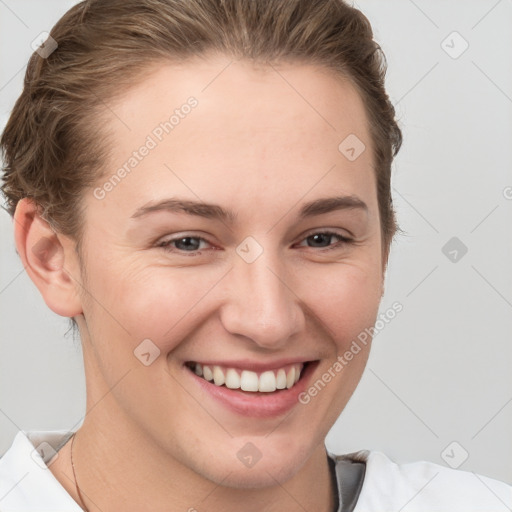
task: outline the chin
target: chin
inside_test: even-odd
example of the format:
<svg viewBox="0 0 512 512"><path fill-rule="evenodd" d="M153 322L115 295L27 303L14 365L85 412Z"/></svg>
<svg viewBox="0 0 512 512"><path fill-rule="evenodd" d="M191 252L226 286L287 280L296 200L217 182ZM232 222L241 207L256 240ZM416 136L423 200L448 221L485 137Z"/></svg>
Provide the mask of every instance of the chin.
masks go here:
<svg viewBox="0 0 512 512"><path fill-rule="evenodd" d="M208 464L201 464L200 472L202 476L219 485L236 489L260 489L274 486L286 482L299 472L311 455L314 448L313 446L308 453L299 443L296 447L288 446L284 452L282 445L278 450L273 450L271 444L267 442L267 448L258 453L251 446L251 440L242 446L246 447L245 451L238 449L235 453L230 449L225 449L224 454L233 452L233 456L211 454ZM252 446L262 445L262 438L256 438ZM248 459L246 463L242 462L246 455ZM239 439L235 439L236 444L240 445ZM251 461L250 454L255 455ZM213 460L217 462L212 464Z"/></svg>
<svg viewBox="0 0 512 512"><path fill-rule="evenodd" d="M279 461L268 461L272 463L265 463L261 461L252 468L242 468L237 464L233 464L231 468L226 468L229 473L227 477L225 472L220 473L216 471L214 475L203 475L210 480L224 487L236 489L262 489L282 484L291 478L298 472L298 468L292 464L280 464Z"/></svg>

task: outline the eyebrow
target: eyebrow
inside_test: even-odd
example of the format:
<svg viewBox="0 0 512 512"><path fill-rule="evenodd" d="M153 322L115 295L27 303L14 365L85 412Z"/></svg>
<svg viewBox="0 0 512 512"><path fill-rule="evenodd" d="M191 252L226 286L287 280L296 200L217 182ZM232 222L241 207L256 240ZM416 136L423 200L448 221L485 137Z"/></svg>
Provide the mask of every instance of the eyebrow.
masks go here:
<svg viewBox="0 0 512 512"><path fill-rule="evenodd" d="M225 209L219 205L182 199L169 198L155 202L150 202L137 209L131 217L134 218L139 218L154 212L167 211L173 213L184 213L211 219L234 223L238 215L231 210ZM320 198L303 205L298 215L299 219L302 219L328 213L339 210L358 209L368 213L368 208L365 202L354 195L346 195L324 198Z"/></svg>

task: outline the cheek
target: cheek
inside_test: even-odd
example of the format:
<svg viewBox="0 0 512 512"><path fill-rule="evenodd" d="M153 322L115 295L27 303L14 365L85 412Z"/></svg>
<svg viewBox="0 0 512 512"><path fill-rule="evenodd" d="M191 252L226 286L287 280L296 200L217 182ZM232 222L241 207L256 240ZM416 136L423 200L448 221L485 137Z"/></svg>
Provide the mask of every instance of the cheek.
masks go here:
<svg viewBox="0 0 512 512"><path fill-rule="evenodd" d="M306 408L310 407L316 418L323 418L325 429L322 433L324 437L348 402L359 382L367 362L372 341L366 330L374 325L380 302L380 273L370 265L363 265L343 263L319 268L307 277L307 286L303 278L302 296L313 314L316 331L313 335L321 334L326 348L325 359L319 368L317 380L312 382L300 399Z"/></svg>
<svg viewBox="0 0 512 512"><path fill-rule="evenodd" d="M305 298L305 302L321 326L327 329L327 334L336 342L338 352L343 350L363 331L374 324L381 299L380 274L373 267L342 263L319 269L309 275L307 280L299 278L296 286L303 291L297 295Z"/></svg>
<svg viewBox="0 0 512 512"><path fill-rule="evenodd" d="M202 266L175 268L154 265L144 266L118 263L114 266L96 261L91 269L91 286L97 300L92 300L90 316L94 318L94 324L103 331L107 328L111 337L124 346L129 342L132 351L143 339L152 339L163 353L173 349L204 314L203 310L209 294L221 280L226 269L212 266Z"/></svg>

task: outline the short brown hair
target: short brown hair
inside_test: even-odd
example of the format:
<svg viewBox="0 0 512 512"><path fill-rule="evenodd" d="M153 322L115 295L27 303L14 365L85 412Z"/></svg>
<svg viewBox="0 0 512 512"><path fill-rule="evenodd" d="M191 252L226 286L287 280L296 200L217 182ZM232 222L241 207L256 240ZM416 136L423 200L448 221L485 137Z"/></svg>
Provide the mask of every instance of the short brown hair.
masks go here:
<svg viewBox="0 0 512 512"><path fill-rule="evenodd" d="M82 199L84 190L98 180L109 149L94 123L95 117L110 99L143 78L147 67L162 61L180 60L214 51L259 62L298 61L325 66L351 81L362 97L369 121L377 186L383 248L386 261L392 239L398 228L391 198L391 164L402 143L402 134L395 120L395 110L385 91L384 82L387 65L381 47L374 41L371 25L363 13L340 0L85 0L72 8L57 22L50 34L59 47L49 55L43 56L36 52L31 56L25 76L23 91L16 103L0 140L4 163L4 183L2 187L7 203L7 210L13 215L18 201L25 197L32 198L40 208L44 218L60 232L74 238L80 246L83 223Z"/></svg>

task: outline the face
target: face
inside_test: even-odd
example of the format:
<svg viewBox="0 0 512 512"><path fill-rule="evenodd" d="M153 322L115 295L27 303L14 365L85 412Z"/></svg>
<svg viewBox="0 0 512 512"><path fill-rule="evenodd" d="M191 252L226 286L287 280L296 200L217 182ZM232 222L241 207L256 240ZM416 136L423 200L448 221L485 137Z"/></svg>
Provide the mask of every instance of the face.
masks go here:
<svg viewBox="0 0 512 512"><path fill-rule="evenodd" d="M275 484L270 474L287 480L323 445L325 436L347 403L360 378L368 356L369 343L348 361L344 355L363 330L374 325L382 292L383 268L375 173L372 167L371 144L363 103L353 86L319 67L285 63L273 68L251 64L219 56L178 65L163 64L112 104L100 126L113 150L104 175L86 194L83 263L87 273L82 294L83 317L78 317L84 348L88 397L91 405L110 389L114 406L103 412L99 404L96 414L112 424L124 426L198 474L227 486L252 487ZM341 142L352 133L367 147L357 158ZM249 472L246 465L259 458Z"/></svg>

